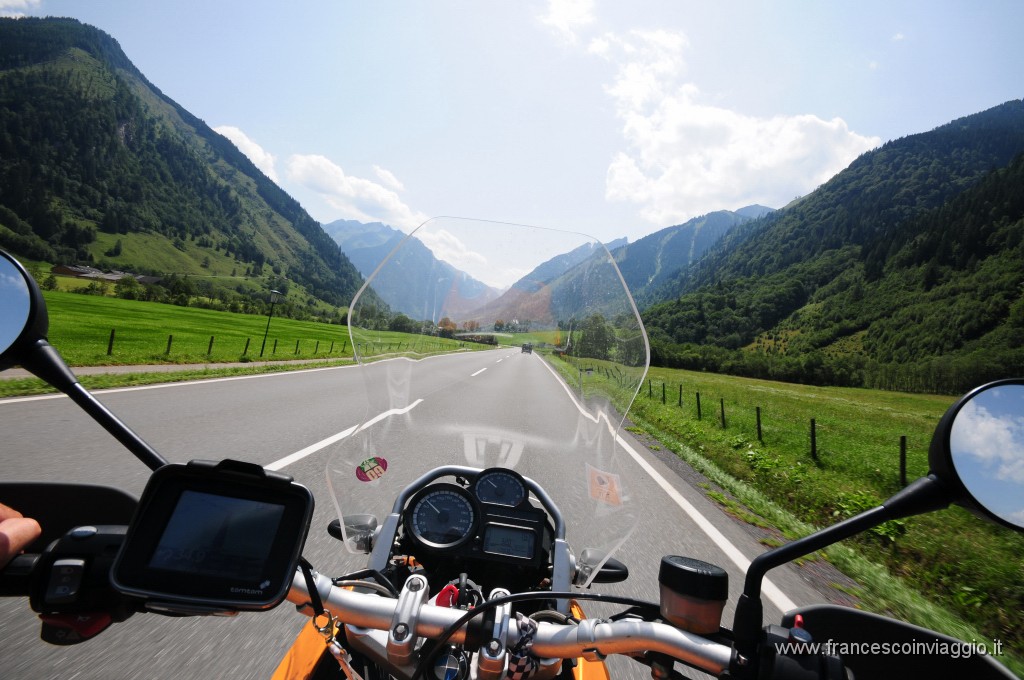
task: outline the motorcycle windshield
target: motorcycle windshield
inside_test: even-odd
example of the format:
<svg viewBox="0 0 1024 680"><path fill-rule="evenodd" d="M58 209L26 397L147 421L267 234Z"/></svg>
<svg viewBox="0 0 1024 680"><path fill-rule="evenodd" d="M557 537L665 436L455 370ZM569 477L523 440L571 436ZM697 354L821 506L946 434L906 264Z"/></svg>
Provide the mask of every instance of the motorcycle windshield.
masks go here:
<svg viewBox="0 0 1024 680"><path fill-rule="evenodd" d="M585 547L602 551L607 558L625 545L639 518L639 499L632 492L618 432L647 372L650 348L637 309L610 252L599 242L582 234L526 226L452 218L436 218L412 232L378 244L383 260L353 300L349 313L350 336L361 376L344 401L358 407L357 422L333 448L326 472L339 517L370 513L383 526L401 512L395 500L409 484L439 466L510 469L537 483L559 509L565 525L565 537L577 557ZM344 542L351 552L366 552L350 516Z"/></svg>

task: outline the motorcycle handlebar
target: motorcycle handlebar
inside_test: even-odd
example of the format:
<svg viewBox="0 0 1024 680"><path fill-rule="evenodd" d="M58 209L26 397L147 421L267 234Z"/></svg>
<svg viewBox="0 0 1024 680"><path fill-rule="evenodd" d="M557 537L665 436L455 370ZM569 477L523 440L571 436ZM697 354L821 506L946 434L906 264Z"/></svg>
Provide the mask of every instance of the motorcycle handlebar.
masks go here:
<svg viewBox="0 0 1024 680"><path fill-rule="evenodd" d="M542 658L604 657L608 655L653 652L663 653L694 667L717 676L728 670L732 656L732 648L663 623L628 620L609 622L586 618L578 624L539 623L532 645L533 655ZM315 586L324 608L341 622L359 627L387 631L395 625L402 601L335 587L329 578L313 572ZM437 639L458 623L466 611L423 603L418 605L413 621L414 637ZM311 616L315 614L305 576L298 571L286 598ZM513 618L508 624L504 645L512 646L521 639L517 623ZM453 644L464 644L468 639L468 625L453 631L449 639Z"/></svg>

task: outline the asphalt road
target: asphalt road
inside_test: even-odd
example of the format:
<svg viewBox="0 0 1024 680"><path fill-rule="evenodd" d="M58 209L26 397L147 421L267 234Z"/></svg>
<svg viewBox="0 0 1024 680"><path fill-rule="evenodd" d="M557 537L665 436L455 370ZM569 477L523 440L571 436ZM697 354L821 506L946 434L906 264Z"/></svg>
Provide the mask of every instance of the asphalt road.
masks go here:
<svg viewBox="0 0 1024 680"><path fill-rule="evenodd" d="M397 489L428 466L445 463L491 465L518 455L517 470L541 483L558 502L569 523L569 541L576 553L609 540L602 521L589 513L574 484L580 466L575 451L588 448L576 430L580 415L574 399L539 357L512 349L435 358L415 365L414 381L400 382L397 360L374 365L371 384L376 401L407 409L381 426L380 440L402 465L390 467L386 485L358 488L345 495L344 512L367 511L373 503L389 505ZM337 574L363 567L366 558L348 555L323 530L335 513L323 476L338 446L335 437L364 418L363 382L353 367L332 367L297 372L103 391L98 398L171 461L234 458L279 467L310 488L318 502L305 554L323 573ZM0 600L0 677L13 680L51 678L268 678L305 620L285 604L271 612L226 618L176 619L141 614L76 647L52 647L38 640L38 622L23 598ZM623 469L627 494L641 501L644 517L618 555L632 570L628 581L601 589L656 601L658 562L663 554L686 555L721 565L730 573L730 601L724 619L728 624L742 583L742 564L764 549L752 537L624 431L628 454ZM76 481L114 485L140 495L149 471L64 397L0 399L0 473L4 480ZM766 588L766 621L777 621L784 606L822 601L795 569L783 568L770 575L780 592ZM417 425L451 435L448 441L416 438ZM488 414L489 432L472 432L480 414ZM509 406L511 395L532 395ZM489 447L496 437L510 446ZM400 417L403 428L385 426ZM649 677L640 667L632 677Z"/></svg>

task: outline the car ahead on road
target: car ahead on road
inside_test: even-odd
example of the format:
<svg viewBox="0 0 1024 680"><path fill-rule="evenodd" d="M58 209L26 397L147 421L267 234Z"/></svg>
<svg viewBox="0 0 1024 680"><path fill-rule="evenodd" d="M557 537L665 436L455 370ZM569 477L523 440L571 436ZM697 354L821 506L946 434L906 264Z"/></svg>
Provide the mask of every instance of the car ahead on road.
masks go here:
<svg viewBox="0 0 1024 680"><path fill-rule="evenodd" d="M521 353L532 353L533 345L530 343L526 343L524 344L523 344L521 349Z"/></svg>

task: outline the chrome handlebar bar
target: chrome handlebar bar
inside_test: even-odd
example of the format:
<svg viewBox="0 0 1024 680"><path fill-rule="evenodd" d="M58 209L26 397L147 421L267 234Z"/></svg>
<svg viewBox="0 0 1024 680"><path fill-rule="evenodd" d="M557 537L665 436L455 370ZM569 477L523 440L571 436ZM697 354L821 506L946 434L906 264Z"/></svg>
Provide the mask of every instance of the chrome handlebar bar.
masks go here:
<svg viewBox="0 0 1024 680"><path fill-rule="evenodd" d="M629 654L653 651L667 655L693 667L717 676L728 670L733 651L730 647L663 623L629 620L608 622L595 619L585 619L577 625L540 622L531 647L533 655L539 658L601 658L613 654ZM439 639L465 615L466 611L427 604L426 580L414 575L409 578L398 600L336 587L329 578L314 572L312 576L323 607L342 624L388 632L389 654L393 645L410 647L416 638ZM305 613L314 615L306 580L302 572L297 572L287 598ZM520 640L519 626L513 617L500 627L506 631L502 645L511 647ZM467 642L467 626L453 632L449 639L454 645Z"/></svg>

